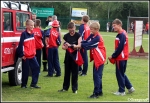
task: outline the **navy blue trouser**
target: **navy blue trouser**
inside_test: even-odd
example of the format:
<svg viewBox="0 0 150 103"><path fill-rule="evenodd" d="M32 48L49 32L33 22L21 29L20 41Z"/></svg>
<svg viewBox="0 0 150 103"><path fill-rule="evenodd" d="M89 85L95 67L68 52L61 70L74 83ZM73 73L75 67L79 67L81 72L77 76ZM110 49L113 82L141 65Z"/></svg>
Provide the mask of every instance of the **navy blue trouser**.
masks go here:
<svg viewBox="0 0 150 103"><path fill-rule="evenodd" d="M41 53L42 49L37 49L36 52L36 58L38 62L40 69L41 67Z"/></svg>
<svg viewBox="0 0 150 103"><path fill-rule="evenodd" d="M39 69L39 65L36 59L36 57L32 57L34 58L23 60L22 58L22 82L21 86L26 86L28 81L29 70L29 66L32 72L32 78L31 85L36 85L38 81L40 68Z"/></svg>
<svg viewBox="0 0 150 103"><path fill-rule="evenodd" d="M83 66L83 70L81 65L79 68L79 71L82 71L82 74L87 74L88 66L88 59L87 50L83 49L81 49L80 52L82 56L84 62Z"/></svg>
<svg viewBox="0 0 150 103"><path fill-rule="evenodd" d="M71 77L72 91L74 91L78 90L78 71L79 67L74 61L72 58L68 58L68 59L65 63L64 79L63 85L63 89L68 90L70 85L70 79Z"/></svg>
<svg viewBox="0 0 150 103"><path fill-rule="evenodd" d="M52 47L54 48L48 48L48 75L51 76L52 76L54 72L54 67L56 71L56 75L61 75L61 71L59 62L58 49L57 47Z"/></svg>
<svg viewBox="0 0 150 103"><path fill-rule="evenodd" d="M99 66L97 70L95 66L93 68L93 77L94 85L94 89L93 93L98 94L102 93L102 78L103 72L104 64L103 64Z"/></svg>
<svg viewBox="0 0 150 103"><path fill-rule="evenodd" d="M116 61L116 78L118 83L119 89L118 91L121 92L125 92L125 86L128 90L129 89L133 86L132 85L129 80L127 76L125 74L127 64L127 60L124 60L120 61Z"/></svg>

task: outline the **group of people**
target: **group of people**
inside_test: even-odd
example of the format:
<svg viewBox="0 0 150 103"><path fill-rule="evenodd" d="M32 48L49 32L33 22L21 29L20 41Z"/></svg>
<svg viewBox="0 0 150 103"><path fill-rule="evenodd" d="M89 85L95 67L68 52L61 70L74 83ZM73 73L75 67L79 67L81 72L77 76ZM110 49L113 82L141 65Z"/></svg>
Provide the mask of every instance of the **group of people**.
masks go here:
<svg viewBox="0 0 150 103"><path fill-rule="evenodd" d="M113 25L112 27L110 22L107 22L106 27L106 31L108 32L112 31L110 32L114 32L114 30Z"/></svg>
<svg viewBox="0 0 150 103"><path fill-rule="evenodd" d="M56 71L56 77L61 76L61 69L59 61L58 48L62 43L62 49L66 51L64 61L64 79L62 89L58 90L58 92L65 92L69 90L70 84L70 80L71 78L72 90L73 93L77 93L78 87L78 77L79 71L81 76L86 76L88 68L88 61L87 50L90 50L90 61L93 61L93 75L94 89L92 95L88 96L91 98L97 98L103 95L102 84L102 78L104 66L106 59L106 48L104 44L104 40L102 36L99 32L100 28L100 24L98 22L94 22L89 25L87 23L90 19L88 15L84 15L82 18L82 23L79 28L79 32L76 32L76 28L75 23L69 22L67 26L68 32L63 36L63 40L61 40L60 24L56 18L54 18L58 16L53 16L52 24L51 23L52 28L48 29L45 33L41 30L40 25L40 20L35 18L35 21L28 19L26 22L26 31L22 32L18 48L18 54L22 59L22 81L21 88L27 88L28 75L29 71L29 65L32 72L32 81L30 85L31 88L40 88L40 86L37 86L40 70L40 59L41 51L44 46L42 40L43 36L44 38L45 46L47 53L45 53L48 61L48 73L45 77L53 77L54 71ZM119 19L115 19L112 24L114 31L118 32L115 41L115 49L113 54L108 58L112 64L116 64L116 76L119 88L117 92L113 93L116 95L125 95L125 86L128 90L130 94L135 91L135 90L129 80L125 74L127 64L128 56L128 36L126 32L122 27L122 23ZM50 23L45 22L49 25Z"/></svg>
<svg viewBox="0 0 150 103"><path fill-rule="evenodd" d="M148 21L145 25L143 22L143 28L142 33L144 34L145 33L149 34L149 23ZM135 25L134 22L131 22L130 27L130 31L134 33L135 29Z"/></svg>

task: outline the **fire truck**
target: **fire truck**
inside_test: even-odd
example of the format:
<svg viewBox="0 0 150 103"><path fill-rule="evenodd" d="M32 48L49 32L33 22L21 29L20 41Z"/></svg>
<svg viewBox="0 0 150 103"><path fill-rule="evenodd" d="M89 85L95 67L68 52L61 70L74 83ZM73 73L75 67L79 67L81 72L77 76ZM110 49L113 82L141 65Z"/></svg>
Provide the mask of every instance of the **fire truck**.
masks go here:
<svg viewBox="0 0 150 103"><path fill-rule="evenodd" d="M8 73L9 83L10 85L15 86L19 85L21 84L22 74L22 59L17 57L16 49L17 49L19 42L21 34L25 29L25 23L27 19L31 19L31 9L28 2L23 2L1 1L1 74L6 73Z"/></svg>

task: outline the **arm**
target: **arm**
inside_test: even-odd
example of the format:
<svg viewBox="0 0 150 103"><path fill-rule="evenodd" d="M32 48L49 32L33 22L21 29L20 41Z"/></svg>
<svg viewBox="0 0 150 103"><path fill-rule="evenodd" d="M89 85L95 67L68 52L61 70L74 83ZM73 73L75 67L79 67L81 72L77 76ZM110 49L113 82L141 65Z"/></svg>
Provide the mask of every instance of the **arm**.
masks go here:
<svg viewBox="0 0 150 103"><path fill-rule="evenodd" d="M20 39L18 46L17 51L18 56L24 58L23 48L24 38L24 33L22 33Z"/></svg>
<svg viewBox="0 0 150 103"><path fill-rule="evenodd" d="M114 53L112 54L112 58L117 58L120 54L122 51L124 47L125 41L126 43L126 38L124 34L123 35L119 35L119 40L120 42Z"/></svg>
<svg viewBox="0 0 150 103"><path fill-rule="evenodd" d="M63 49L64 50L68 49L68 45L67 45L65 40L63 40L62 50Z"/></svg>
<svg viewBox="0 0 150 103"><path fill-rule="evenodd" d="M82 23L79 28L79 33L82 37L83 36L84 26Z"/></svg>
<svg viewBox="0 0 150 103"><path fill-rule="evenodd" d="M74 49L80 49L81 47L81 43L82 39L81 36L78 40L78 45L73 44L75 45L73 45Z"/></svg>
<svg viewBox="0 0 150 103"><path fill-rule="evenodd" d="M45 33L44 36L45 34L45 43L48 48L49 39L50 31L50 30L49 28Z"/></svg>
<svg viewBox="0 0 150 103"><path fill-rule="evenodd" d="M90 39L92 40L86 43L81 43L81 47L87 50L94 48L96 48L98 45L100 41L98 40L100 40L100 36L96 36L94 39Z"/></svg>
<svg viewBox="0 0 150 103"><path fill-rule="evenodd" d="M59 33L56 43L57 41L57 45L60 46L61 44L61 38Z"/></svg>
<svg viewBox="0 0 150 103"><path fill-rule="evenodd" d="M43 30L41 30L42 36L42 41L45 35Z"/></svg>
<svg viewBox="0 0 150 103"><path fill-rule="evenodd" d="M48 29L45 33L45 37L49 37L50 33L50 29Z"/></svg>

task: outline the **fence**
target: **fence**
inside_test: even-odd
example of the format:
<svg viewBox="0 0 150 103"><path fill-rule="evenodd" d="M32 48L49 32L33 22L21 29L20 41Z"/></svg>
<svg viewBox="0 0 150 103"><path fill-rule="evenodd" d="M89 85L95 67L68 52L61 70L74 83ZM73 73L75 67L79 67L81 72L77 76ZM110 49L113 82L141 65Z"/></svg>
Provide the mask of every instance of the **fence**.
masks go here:
<svg viewBox="0 0 150 103"><path fill-rule="evenodd" d="M67 29L67 24L71 21L71 17L58 17L58 19L61 23L61 29ZM100 19L90 18L92 20L99 20L100 26L100 31L106 31L106 25L108 21L108 20L104 19ZM42 28L44 28L48 25L45 24L46 18L39 17L36 19L40 19L42 23L41 27L42 25ZM123 29L127 30L127 18L126 20L122 20L123 25ZM109 21L111 24L114 19L110 20ZM76 29L80 28L78 27L80 26L76 26ZM111 31L111 26L110 29Z"/></svg>

